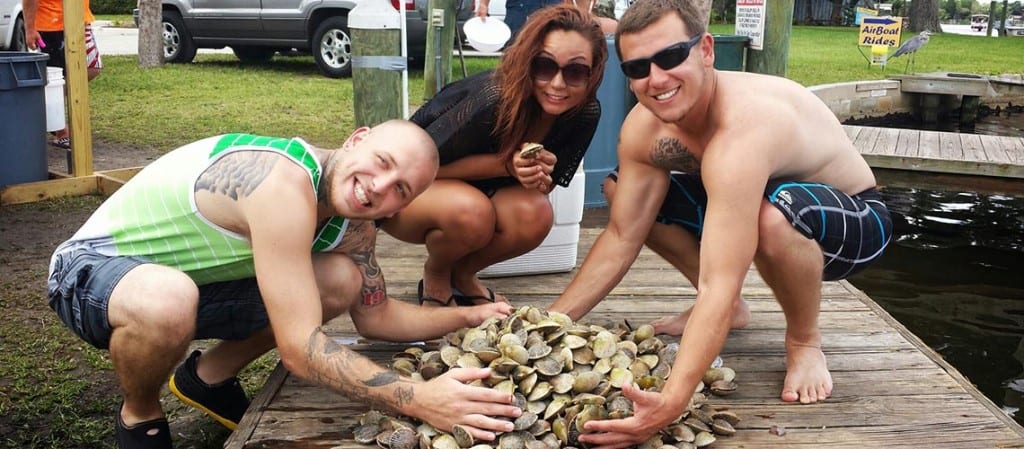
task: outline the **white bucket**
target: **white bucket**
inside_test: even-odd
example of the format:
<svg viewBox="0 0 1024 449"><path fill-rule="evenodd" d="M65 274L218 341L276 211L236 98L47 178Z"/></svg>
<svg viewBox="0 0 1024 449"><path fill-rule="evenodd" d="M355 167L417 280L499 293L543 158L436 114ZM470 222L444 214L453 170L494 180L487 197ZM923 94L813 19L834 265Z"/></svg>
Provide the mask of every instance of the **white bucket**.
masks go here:
<svg viewBox="0 0 1024 449"><path fill-rule="evenodd" d="M46 118L46 129L51 132L61 130L66 127L65 110L64 102L65 96L64 89L65 81L63 75L63 69L58 67L47 67L47 77L48 81L45 88Z"/></svg>

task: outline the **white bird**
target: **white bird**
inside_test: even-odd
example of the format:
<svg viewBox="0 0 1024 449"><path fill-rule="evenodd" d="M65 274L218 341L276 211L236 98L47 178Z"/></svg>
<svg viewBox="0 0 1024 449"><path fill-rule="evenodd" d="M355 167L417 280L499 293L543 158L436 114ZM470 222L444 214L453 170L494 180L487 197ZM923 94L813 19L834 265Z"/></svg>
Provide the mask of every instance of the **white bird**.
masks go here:
<svg viewBox="0 0 1024 449"><path fill-rule="evenodd" d="M928 43L931 33L930 31L926 30L907 40L893 53L891 57L895 58L905 54L910 54L909 59L904 73L907 73L908 66L913 64L914 60L914 56L918 50Z"/></svg>

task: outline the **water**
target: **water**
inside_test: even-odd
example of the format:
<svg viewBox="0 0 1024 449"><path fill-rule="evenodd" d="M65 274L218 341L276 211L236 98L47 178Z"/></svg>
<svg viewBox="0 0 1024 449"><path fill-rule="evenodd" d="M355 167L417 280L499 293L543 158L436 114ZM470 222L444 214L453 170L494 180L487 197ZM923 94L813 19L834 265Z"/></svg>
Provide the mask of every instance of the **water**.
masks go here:
<svg viewBox="0 0 1024 449"><path fill-rule="evenodd" d="M908 113L898 113L877 117L869 117L846 120L844 124L910 129L922 129L929 130L1003 136L1024 136L1024 105L1013 105L996 109L982 105L979 109L978 118L973 125L960 125L958 119L956 111L951 112L949 116L941 118L937 123L924 125L918 118Z"/></svg>
<svg viewBox="0 0 1024 449"><path fill-rule="evenodd" d="M888 187L882 192L893 216L895 238L882 258L864 272L850 279L851 283L862 290L975 384L979 390L1018 422L1024 425L1024 275L1024 198L1002 195L985 195L967 192L948 192ZM1007 118L986 118L979 121L975 133L1024 136L1024 113Z"/></svg>

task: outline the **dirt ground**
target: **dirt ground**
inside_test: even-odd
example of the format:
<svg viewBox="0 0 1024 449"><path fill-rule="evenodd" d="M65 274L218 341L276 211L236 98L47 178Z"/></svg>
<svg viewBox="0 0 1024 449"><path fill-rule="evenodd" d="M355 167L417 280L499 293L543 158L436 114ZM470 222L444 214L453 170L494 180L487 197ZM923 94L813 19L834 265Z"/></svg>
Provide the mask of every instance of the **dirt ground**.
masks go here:
<svg viewBox="0 0 1024 449"><path fill-rule="evenodd" d="M62 325L47 305L45 294L46 276L50 254L59 243L71 236L103 199L95 196L53 200L45 202L0 207L0 321L0 448L84 448L113 447L113 418L120 401L116 379L105 351L99 351L83 343ZM175 399L165 395L164 407L171 419L172 432L177 448L219 448L230 433L204 416L183 406ZM94 166L96 171L141 166L158 156L166 149L143 149L94 141ZM49 148L50 171L67 172L64 150Z"/></svg>

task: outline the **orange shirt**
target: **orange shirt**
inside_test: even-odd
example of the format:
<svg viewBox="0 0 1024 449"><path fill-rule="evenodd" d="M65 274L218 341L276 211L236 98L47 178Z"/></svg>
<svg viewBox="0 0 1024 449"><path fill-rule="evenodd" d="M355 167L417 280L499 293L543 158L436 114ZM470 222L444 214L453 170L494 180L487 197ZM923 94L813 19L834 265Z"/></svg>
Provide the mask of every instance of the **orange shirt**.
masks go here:
<svg viewBox="0 0 1024 449"><path fill-rule="evenodd" d="M63 20L63 0L39 0L36 15L36 25L37 31L61 31L64 29ZM83 4L85 20L86 24L92 23L95 19L89 8L89 0L84 0Z"/></svg>

